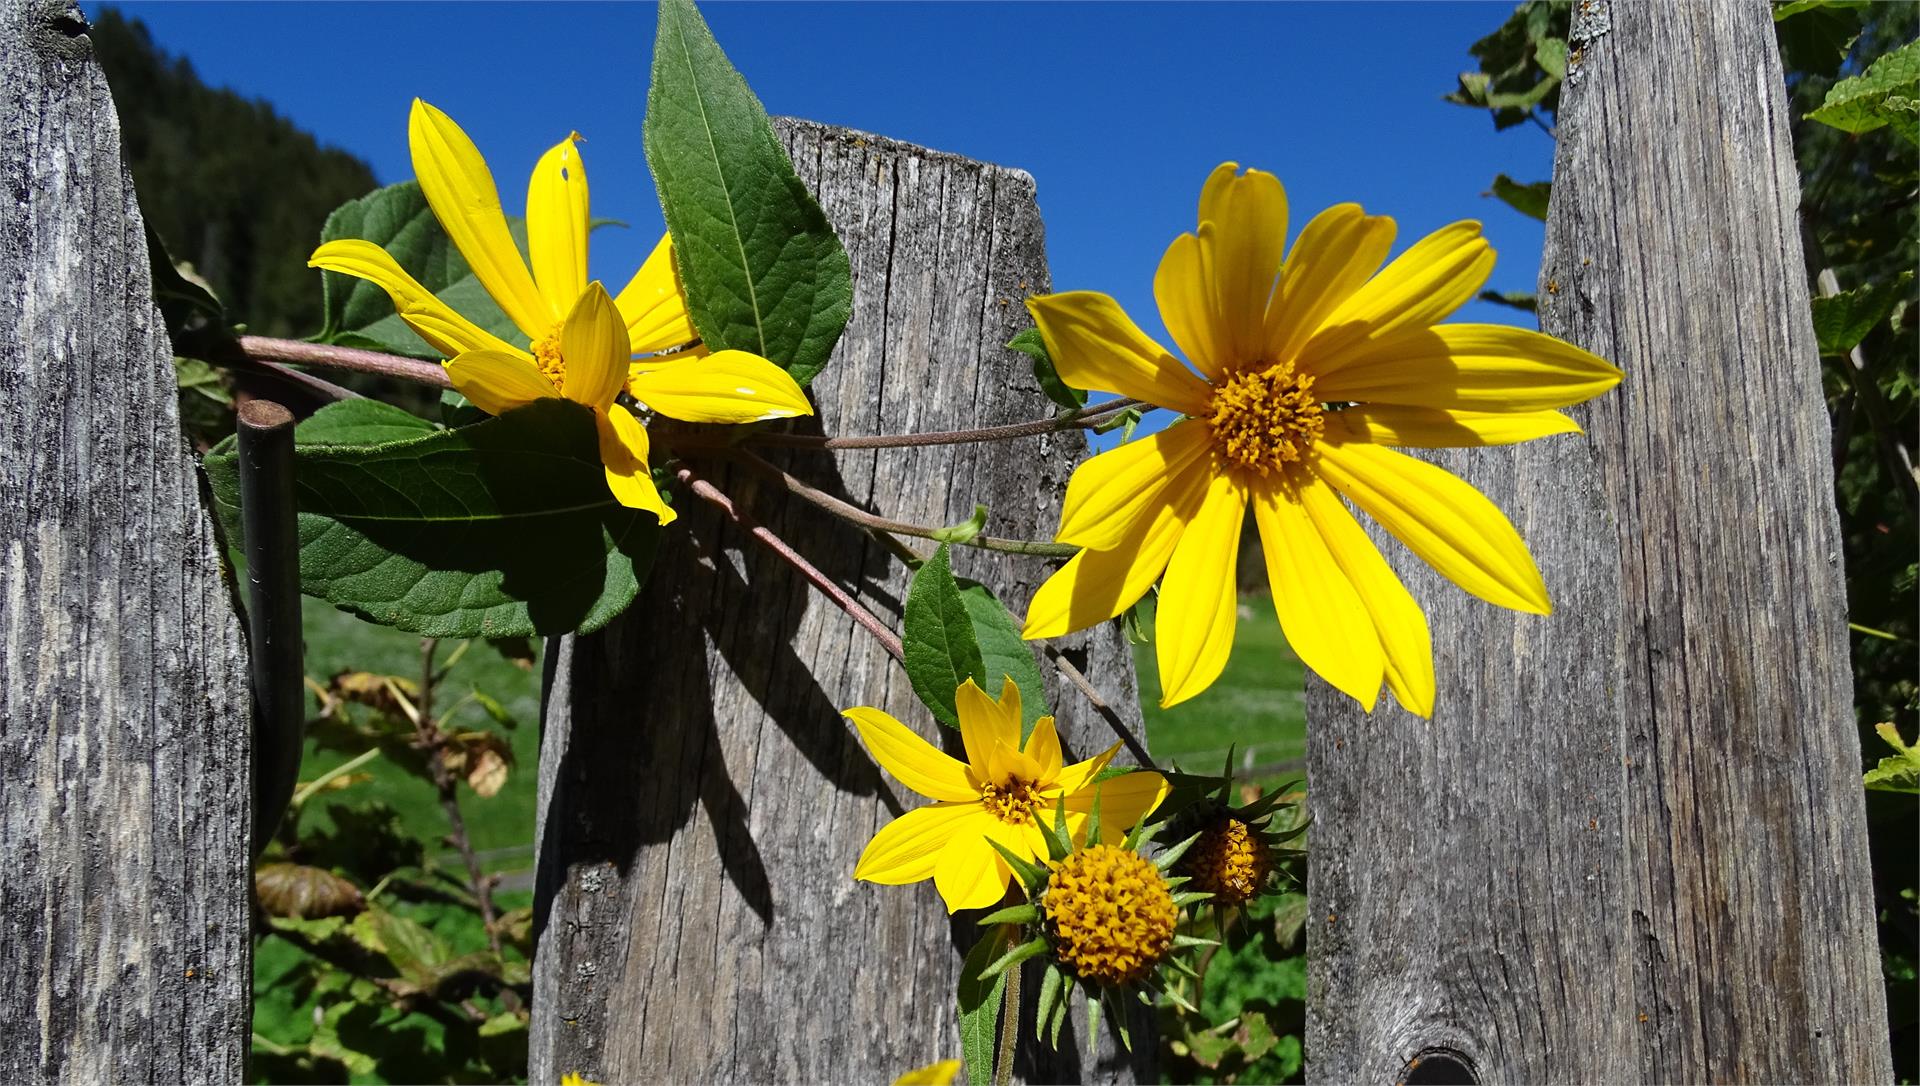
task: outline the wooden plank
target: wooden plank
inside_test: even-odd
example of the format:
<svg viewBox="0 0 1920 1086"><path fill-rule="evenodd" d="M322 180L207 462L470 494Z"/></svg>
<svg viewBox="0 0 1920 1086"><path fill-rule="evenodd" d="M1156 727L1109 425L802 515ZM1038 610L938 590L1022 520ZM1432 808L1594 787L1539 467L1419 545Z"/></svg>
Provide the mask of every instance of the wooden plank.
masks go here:
<svg viewBox="0 0 1920 1086"><path fill-rule="evenodd" d="M170 347L153 301L142 222L121 157L119 125L78 10L67 2L0 0L0 187L6 194L0 221L0 490L0 851L8 868L0 884L0 1079L9 1082L238 1082L243 1076L250 1021L249 705L242 635L178 418Z"/></svg>
<svg viewBox="0 0 1920 1086"><path fill-rule="evenodd" d="M598 1081L886 1081L911 1068L960 1053L953 988L971 925L950 923L930 883L902 889L853 882L855 860L876 829L921 800L879 773L838 712L859 704L880 706L957 751L916 701L904 674L869 636L735 528L681 493L681 512L640 602L599 636L561 639L550 648L542 759L536 988L530 1075L543 1082L577 1070ZM1021 299L1048 287L1042 230L1029 175L847 130L783 119L781 137L848 248L856 286L851 324L813 394L826 432L846 434L941 430L1022 421L1049 413L1025 358L1001 346L1029 323ZM910 522L946 524L966 520L976 499L993 502L994 534L1044 539L1085 438L1068 432L1021 442L779 457L796 474L875 511ZM696 461L701 471L897 629L906 571L876 542L740 470ZM1137 731L1141 727L1129 649L1111 623L1073 642L1071 651ZM960 550L954 564L1019 609L1049 569L1041 561ZM1111 745L1113 733L1053 674L1051 696L1075 755ZM1043 1080L1075 1079L1084 1073L1073 1054L1030 1071ZM1086 1075L1114 1080L1131 1072L1110 1054Z"/></svg>
<svg viewBox="0 0 1920 1086"><path fill-rule="evenodd" d="M1309 692L1312 843L1308 1058L1314 1081L1391 1081L1462 1069L1479 1081L1889 1081L1891 1073L1873 916L1828 435L1795 216L1799 195L1770 13L1763 1L1591 3L1576 9L1575 59L1563 96L1542 291L1544 328L1613 360L1627 372L1621 389L1578 412L1590 436L1438 456L1509 511L1539 560L1557 607L1550 619L1513 615L1469 598L1396 549L1390 552L1431 615L1438 650L1440 703L1430 725L1393 708L1368 717L1317 681Z"/></svg>

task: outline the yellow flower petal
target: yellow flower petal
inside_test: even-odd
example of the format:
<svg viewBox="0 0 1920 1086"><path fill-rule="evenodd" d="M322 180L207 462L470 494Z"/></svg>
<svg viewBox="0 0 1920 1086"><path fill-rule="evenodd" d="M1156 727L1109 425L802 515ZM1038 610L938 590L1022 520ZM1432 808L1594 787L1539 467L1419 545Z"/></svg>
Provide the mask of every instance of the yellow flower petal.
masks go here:
<svg viewBox="0 0 1920 1086"><path fill-rule="evenodd" d="M1023 750L1038 764L1040 773L1036 780L1044 782L1055 780L1059 775L1064 764L1062 750L1053 716L1040 716L1037 720Z"/></svg>
<svg viewBox="0 0 1920 1086"><path fill-rule="evenodd" d="M1093 457L1076 468L1068 483L1056 540L1098 550L1116 548L1139 529L1138 521L1159 516L1163 509L1200 489L1200 476L1211 468L1212 432L1204 421L1187 419Z"/></svg>
<svg viewBox="0 0 1920 1086"><path fill-rule="evenodd" d="M1211 368L1195 360L1210 376L1265 359L1265 311L1284 257L1288 223L1288 207L1283 188L1276 176L1253 168L1236 176L1237 164L1227 162L1216 168L1202 191L1198 237L1205 257L1200 266L1209 278L1210 312L1215 346L1226 355Z"/></svg>
<svg viewBox="0 0 1920 1086"><path fill-rule="evenodd" d="M616 297L615 302L626 321L632 348L636 353L653 354L684 345L696 339L674 265L674 255L670 236L664 234L648 258Z"/></svg>
<svg viewBox="0 0 1920 1086"><path fill-rule="evenodd" d="M946 1059L906 1072L893 1081L892 1086L950 1086L961 1068L961 1061L956 1059Z"/></svg>
<svg viewBox="0 0 1920 1086"><path fill-rule="evenodd" d="M528 358L532 357L478 326L445 304L397 264L392 256L378 246L364 240L339 240L324 244L309 258L309 266L347 274L373 283L388 293L399 316L436 350L449 358L468 351L499 351Z"/></svg>
<svg viewBox="0 0 1920 1086"><path fill-rule="evenodd" d="M1495 254L1481 235L1480 223L1467 221L1446 226L1416 243L1350 296L1328 316L1301 353L1313 373L1330 372L1319 360L1364 339L1384 337L1399 329L1416 329L1436 324L1478 294L1494 266Z"/></svg>
<svg viewBox="0 0 1920 1086"><path fill-rule="evenodd" d="M1356 699L1371 713L1378 697L1384 671L1384 654L1370 614L1318 530L1288 486L1280 484L1260 488L1252 503L1282 633L1301 661L1336 688Z"/></svg>
<svg viewBox="0 0 1920 1086"><path fill-rule="evenodd" d="M1154 278L1154 293L1163 323L1184 355L1205 375L1216 380L1222 372L1221 365L1228 356L1215 340L1216 323L1211 312L1211 275L1204 265L1207 255L1198 236L1192 233L1183 233L1174 239L1163 256Z"/></svg>
<svg viewBox="0 0 1920 1086"><path fill-rule="evenodd" d="M1361 404L1326 416L1324 439L1330 442L1365 442L1390 446L1432 448L1507 445L1557 434L1583 432L1575 421L1557 411L1492 412L1454 410L1386 404Z"/></svg>
<svg viewBox="0 0 1920 1086"><path fill-rule="evenodd" d="M1040 764L1033 756L1006 742L996 741L989 759L988 783L998 784L1012 780L1024 781L1031 784L1042 780L1043 776Z"/></svg>
<svg viewBox="0 0 1920 1086"><path fill-rule="evenodd" d="M1327 208L1308 223L1286 260L1279 284L1266 313L1267 359L1278 362L1290 362L1333 310L1343 303L1378 270L1391 248L1396 228L1392 218L1366 215L1360 205L1348 203Z"/></svg>
<svg viewBox="0 0 1920 1086"><path fill-rule="evenodd" d="M1200 509L1189 524L1174 551L1161 586L1155 636L1162 688L1161 708L1167 708L1200 693L1220 675L1231 649L1237 611L1235 568L1246 503L1244 491L1225 474L1212 476Z"/></svg>
<svg viewBox="0 0 1920 1086"><path fill-rule="evenodd" d="M1003 744L1018 748L1020 722L1017 713L1009 715L1003 702L990 697L969 676L956 691L956 706L963 743L971 767L982 781L989 780L991 758L996 745Z"/></svg>
<svg viewBox="0 0 1920 1086"><path fill-rule="evenodd" d="M1066 796L1065 806L1070 816L1077 814L1090 814L1097 794L1100 806L1100 841L1118 843L1133 826L1158 806L1172 790L1169 782L1158 772L1138 770L1097 783L1090 784Z"/></svg>
<svg viewBox="0 0 1920 1086"><path fill-rule="evenodd" d="M1174 494L1151 515L1135 518L1133 528L1109 551L1080 551L1041 585L1028 605L1022 636L1028 640L1055 637L1089 627L1121 613L1141 598L1162 574L1188 519L1196 509L1203 492L1197 488Z"/></svg>
<svg viewBox="0 0 1920 1086"><path fill-rule="evenodd" d="M1429 625L1421 608L1330 485L1315 477L1306 477L1297 488L1298 497L1332 555L1366 607L1384 653L1386 681L1403 708L1419 716L1431 718L1435 699L1435 674Z"/></svg>
<svg viewBox="0 0 1920 1086"><path fill-rule="evenodd" d="M931 799L955 802L979 802L980 790L968 776L968 767L935 747L892 716L872 707L855 707L842 714L854 722L874 759L904 785Z"/></svg>
<svg viewBox="0 0 1920 1086"><path fill-rule="evenodd" d="M1207 384L1137 328L1111 296L1085 291L1031 297L1026 304L1041 331L1056 369L1065 382L1076 387L1108 390L1187 414L1204 414L1212 391Z"/></svg>
<svg viewBox="0 0 1920 1086"><path fill-rule="evenodd" d="M983 908L995 905L1004 895L1012 871L987 842L987 832L993 832L993 827L1007 825L990 816L984 816L978 820L984 832L974 832L974 825L961 826L936 859L934 873L936 887L946 904L950 914L966 908Z"/></svg>
<svg viewBox="0 0 1920 1086"><path fill-rule="evenodd" d="M1545 614L1551 611L1545 585L1522 539L1502 512L1468 483L1442 469L1382 447L1364 444L1319 445L1318 473L1439 572L1466 591L1489 602L1523 612Z"/></svg>
<svg viewBox="0 0 1920 1086"><path fill-rule="evenodd" d="M409 120L409 142L416 176L432 211L489 294L532 342L545 337L564 310L552 309L540 293L508 229L494 181L482 156L463 130L444 113L416 97Z"/></svg>
<svg viewBox="0 0 1920 1086"><path fill-rule="evenodd" d="M1585 401L1616 386L1623 373L1593 354L1542 333L1500 325L1454 324L1414 330L1380 340L1368 340L1328 357L1329 373L1316 358L1315 369L1322 374L1314 390L1328 401L1388 403L1435 408L1492 411L1534 411L1557 408Z"/></svg>
<svg viewBox="0 0 1920 1086"><path fill-rule="evenodd" d="M568 312L588 284L589 191L586 172L575 142L579 137L575 132L546 152L538 162L529 181L526 222L528 247L535 283L552 313Z"/></svg>
<svg viewBox="0 0 1920 1086"><path fill-rule="evenodd" d="M1072 794L1082 789L1108 765L1121 748L1122 743L1117 742L1099 755L1064 768L1050 789L1044 790L1043 795Z"/></svg>
<svg viewBox="0 0 1920 1086"><path fill-rule="evenodd" d="M481 410L495 416L539 399L559 396L552 385L527 357L497 350L478 350L463 353L445 364L446 372L454 388Z"/></svg>
<svg viewBox="0 0 1920 1086"><path fill-rule="evenodd" d="M633 395L661 414L683 421L739 424L813 414L813 409L803 390L786 371L764 358L744 351L724 350L702 357L685 359L632 374L628 386Z"/></svg>
<svg viewBox="0 0 1920 1086"><path fill-rule="evenodd" d="M624 506L653 512L662 526L674 521L678 515L663 500L654 485L648 463L649 441L644 427L625 407L615 404L595 413L601 454L609 487L617 500Z"/></svg>
<svg viewBox="0 0 1920 1086"><path fill-rule="evenodd" d="M566 371L562 392L570 399L590 407L599 408L612 404L625 385L630 356L624 323L602 285L596 280L581 294L562 327L560 348Z"/></svg>
<svg viewBox="0 0 1920 1086"><path fill-rule="evenodd" d="M932 877L938 857L955 835L964 832L984 832L983 822L996 821L976 804L940 803L908 811L881 829L864 849L854 872L854 879L886 885L903 885Z"/></svg>

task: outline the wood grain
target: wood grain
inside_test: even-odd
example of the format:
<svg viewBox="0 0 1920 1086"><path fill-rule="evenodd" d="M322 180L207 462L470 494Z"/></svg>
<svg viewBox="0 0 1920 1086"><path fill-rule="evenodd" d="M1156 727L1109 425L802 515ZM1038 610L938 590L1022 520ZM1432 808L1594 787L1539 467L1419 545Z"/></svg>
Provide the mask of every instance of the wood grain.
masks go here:
<svg viewBox="0 0 1920 1086"><path fill-rule="evenodd" d="M931 883L887 888L852 881L855 860L876 829L923 800L882 776L838 712L854 705L877 705L954 751L959 745L917 703L905 676L874 640L736 530L680 493L681 513L639 602L599 636L560 639L550 648L541 772L537 960L531 1074L539 1082L576 1070L597 1081L882 1081L960 1051L953 987L971 926L950 922ZM1001 346L1030 323L1021 300L1048 287L1042 228L1029 175L848 130L782 119L780 134L850 253L856 289L850 326L813 393L825 433L850 434L943 430L1023 421L1050 413L1024 357ZM1073 431L1003 444L776 454L790 471L866 508L914 523L965 521L977 499L992 503L992 534L1041 539L1052 529L1068 471L1086 453L1083 435ZM897 629L907 573L877 542L754 476L716 461L695 461L700 471ZM1111 624L1070 643L1070 652L1137 730L1141 725L1129 650ZM1017 611L1051 567L1038 560L957 551L956 572L988 583ZM1050 690L1071 752L1083 755L1115 742L1111 730L1053 673ZM1027 1069L1038 1080L1128 1079L1134 1071L1111 1053L1094 1069L1078 1066L1085 1041L1063 1039L1064 1061Z"/></svg>
<svg viewBox="0 0 1920 1086"><path fill-rule="evenodd" d="M1552 617L1517 616L1470 599L1394 547L1388 550L1429 612L1438 649L1440 704L1431 724L1392 707L1369 717L1319 682L1309 691L1312 842L1308 1061L1313 1081L1402 1081L1420 1057L1430 1073L1449 1060L1482 1081L1889 1081L1891 1074L1871 898L1859 751L1851 714L1844 589L1817 357L1795 218L1799 195L1769 7L1761 1L1585 3L1575 16L1576 59L1564 89L1541 295L1543 327L1611 359L1628 374L1619 390L1578 412L1589 436L1439 456L1508 511L1532 547L1557 605Z"/></svg>
<svg viewBox="0 0 1920 1086"><path fill-rule="evenodd" d="M153 301L141 215L120 156L120 128L78 10L69 3L0 0L0 400L0 779L0 1079L9 1082L237 1082L243 1078L250 1024L249 703L242 636L178 418L171 350Z"/></svg>

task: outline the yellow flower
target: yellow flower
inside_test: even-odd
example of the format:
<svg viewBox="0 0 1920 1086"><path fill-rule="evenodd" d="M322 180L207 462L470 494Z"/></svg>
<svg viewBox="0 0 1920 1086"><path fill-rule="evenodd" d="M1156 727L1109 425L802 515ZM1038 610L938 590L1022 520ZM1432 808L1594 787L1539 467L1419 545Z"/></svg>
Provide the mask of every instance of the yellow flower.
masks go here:
<svg viewBox="0 0 1920 1086"><path fill-rule="evenodd" d="M946 1059L904 1073L894 1081L893 1086L949 1086L955 1078L961 1066L961 1061L954 1059Z"/></svg>
<svg viewBox="0 0 1920 1086"><path fill-rule="evenodd" d="M1178 915L1170 887L1155 865L1132 850L1101 844L1071 852L1051 874L1041 902L1055 955L1081 979L1113 986L1133 984L1151 972L1172 950Z"/></svg>
<svg viewBox="0 0 1920 1086"><path fill-rule="evenodd" d="M1235 563L1244 515L1254 513L1282 630L1303 662L1372 711L1383 677L1404 708L1429 717L1435 700L1431 640L1424 614L1343 503L1342 494L1445 576L1476 597L1522 612L1548 613L1546 587L1523 541L1504 515L1464 480L1385 446L1429 448L1505 444L1579 429L1557 409L1612 389L1622 374L1603 360L1551 337L1506 326L1436 323L1477 295L1495 261L1475 222L1440 228L1380 269L1393 240L1394 222L1342 203L1313 218L1285 256L1288 204L1275 176L1225 163L1211 174L1200 198L1198 230L1174 239L1155 274L1155 295L1165 324L1197 374L1139 330L1111 297L1091 292L1058 293L1027 301L1063 379L1077 386L1111 390L1183 414L1184 419L1081 464L1069 482L1056 539L1086 548L1039 588L1028 610L1025 637L1052 638L1120 614L1160 579L1156 642L1165 707L1193 697L1218 678L1231 649L1236 615Z"/></svg>
<svg viewBox="0 0 1920 1086"><path fill-rule="evenodd" d="M524 348L487 332L437 298L374 243L356 240L331 241L315 251L308 264L371 281L388 292L402 320L445 356L452 385L482 410L496 415L544 397L562 396L594 410L608 485L621 504L654 512L663 525L675 518L650 481L647 430L618 398L623 391L655 413L692 422L741 423L812 414L806 395L787 373L764 358L742 351L679 350L696 339L674 269L670 238L664 237L628 284L613 298L588 273L589 196L586 173L572 134L542 155L529 182L526 223L529 264L513 241L491 173L474 144L446 114L415 98L408 126L415 173L431 210L487 291L526 338Z"/></svg>
<svg viewBox="0 0 1920 1086"><path fill-rule="evenodd" d="M1087 819L1099 794L1101 836L1119 836L1163 800L1171 788L1158 772L1137 771L1092 784L1120 747L1118 743L1094 758L1066 767L1052 717L1040 717L1023 747L1020 741L1022 710L1018 687L1008 678L997 702L970 679L955 693L966 763L933 747L892 716L868 706L847 710L875 759L906 786L938 802L904 814L877 833L855 867L854 878L892 886L933 879L950 912L993 905L1002 898L1013 872L988 843L988 837L1021 858L1043 862L1049 854L1037 818L1050 818L1064 799L1068 830L1076 842L1085 842Z"/></svg>

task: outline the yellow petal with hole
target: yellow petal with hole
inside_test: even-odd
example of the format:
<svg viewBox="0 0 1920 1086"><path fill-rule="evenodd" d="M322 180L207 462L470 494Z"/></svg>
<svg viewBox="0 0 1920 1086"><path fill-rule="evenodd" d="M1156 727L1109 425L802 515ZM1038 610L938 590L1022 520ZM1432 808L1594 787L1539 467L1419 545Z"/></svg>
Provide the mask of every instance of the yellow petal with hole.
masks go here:
<svg viewBox="0 0 1920 1086"><path fill-rule="evenodd" d="M854 723L873 758L899 781L920 794L936 800L959 802L979 801L980 792L968 775L967 766L941 751L892 716L872 707L855 707L842 714Z"/></svg>
<svg viewBox="0 0 1920 1086"><path fill-rule="evenodd" d="M1211 376L1265 359L1265 311L1284 258L1289 209L1282 185L1274 175L1255 169L1237 175L1233 163L1216 168L1203 191L1197 235L1206 258L1200 264L1209 277L1210 312L1215 346L1224 356L1211 368L1201 365Z"/></svg>
<svg viewBox="0 0 1920 1086"><path fill-rule="evenodd" d="M1100 837L1102 841L1118 843L1134 825L1153 811L1171 791L1170 783L1158 772L1137 770L1085 787L1066 796L1065 807L1070 814L1090 814L1097 795L1100 808Z"/></svg>
<svg viewBox="0 0 1920 1086"><path fill-rule="evenodd" d="M616 404L595 413L601 454L608 484L615 497L622 505L653 512L663 527L678 516L665 502L654 485L648 461L649 441L644 427L625 407Z"/></svg>
<svg viewBox="0 0 1920 1086"><path fill-rule="evenodd" d="M1367 216L1358 204L1346 203L1326 209L1308 223L1286 259L1279 284L1266 312L1267 359L1291 362L1322 323L1378 270L1391 249L1396 229L1393 219L1383 216Z"/></svg>
<svg viewBox="0 0 1920 1086"><path fill-rule="evenodd" d="M674 264L674 255L670 236L664 234L648 258L616 297L615 302L626 322L633 351L640 354L655 354L688 344L698 338L689 316Z"/></svg>
<svg viewBox="0 0 1920 1086"><path fill-rule="evenodd" d="M1031 297L1026 304L1045 340L1052 360L1063 381L1075 387L1107 390L1187 414L1204 414L1212 391L1207 384L1137 328L1117 303L1107 295L1083 291Z"/></svg>
<svg viewBox="0 0 1920 1086"><path fill-rule="evenodd" d="M532 342L545 337L565 310L552 309L540 293L510 233L492 175L479 151L460 127L441 111L416 97L409 120L409 143L416 176L436 217L486 290Z"/></svg>
<svg viewBox="0 0 1920 1086"><path fill-rule="evenodd" d="M559 396L552 385L527 357L496 350L481 350L463 353L446 364L446 372L454 388L481 410L496 416L539 399Z"/></svg>
<svg viewBox="0 0 1920 1086"><path fill-rule="evenodd" d="M1479 293L1495 264L1495 254L1481 235L1480 223L1467 221L1445 226L1409 248L1329 314L1301 352L1307 371L1325 375L1337 366L1330 360L1360 341L1385 337L1397 331L1424 328L1442 320Z"/></svg>
<svg viewBox="0 0 1920 1086"><path fill-rule="evenodd" d="M1053 716L1042 716L1036 719L1034 728L1023 749L1034 759L1040 770L1039 782L1050 782L1057 779L1064 765L1063 754Z"/></svg>
<svg viewBox="0 0 1920 1086"><path fill-rule="evenodd" d="M988 815L980 820L983 832L974 832L974 825L961 826L936 859L934 875L936 886L951 914L961 909L984 908L994 905L1004 896L1012 871L986 841L991 824L1005 825Z"/></svg>
<svg viewBox="0 0 1920 1086"><path fill-rule="evenodd" d="M993 819L975 802L964 804L940 803L908 811L881 829L867 845L857 863L853 878L885 885L903 885L932 877L939 855L956 834L978 828L977 823Z"/></svg>
<svg viewBox="0 0 1920 1086"><path fill-rule="evenodd" d="M1155 637L1162 689L1161 706L1166 709L1203 691L1221 674L1231 649L1237 612L1235 569L1246 504L1245 492L1228 475L1217 475L1209 479L1204 501L1175 548L1162 583L1156 619Z"/></svg>
<svg viewBox="0 0 1920 1086"><path fill-rule="evenodd" d="M1050 797L1063 794L1070 795L1087 786L1111 761L1124 744L1117 742L1096 757L1064 767L1055 782L1055 786L1044 791L1043 795Z"/></svg>
<svg viewBox="0 0 1920 1086"><path fill-rule="evenodd" d="M1500 325L1454 324L1409 331L1385 339L1364 341L1333 356L1334 371L1316 381L1315 391L1326 400L1395 404L1445 409L1524 412L1559 408L1584 401L1612 389L1622 379L1622 372L1602 359L1571 344L1537 332Z"/></svg>
<svg viewBox="0 0 1920 1086"><path fill-rule="evenodd" d="M1050 638L1081 630L1120 614L1144 596L1164 570L1185 525L1204 491L1197 488L1171 494L1152 514L1136 517L1133 528L1109 551L1082 550L1041 585L1028 605L1022 635L1026 639Z"/></svg>
<svg viewBox="0 0 1920 1086"><path fill-rule="evenodd" d="M1335 443L1362 442L1401 447L1435 448L1509 445L1558 434L1583 432L1574 420L1556 411L1484 412L1368 403L1325 415L1324 440Z"/></svg>
<svg viewBox="0 0 1920 1086"><path fill-rule="evenodd" d="M1354 519L1333 489L1319 478L1306 477L1297 488L1298 498L1339 566L1364 603L1383 649L1386 681L1403 708L1419 716L1431 718L1435 699L1435 677L1430 629L1422 610L1362 527Z"/></svg>
<svg viewBox="0 0 1920 1086"><path fill-rule="evenodd" d="M625 387L630 356L624 323L602 285L595 280L579 297L562 328L560 345L564 366L563 393L570 399L590 407L601 408L611 404Z"/></svg>
<svg viewBox="0 0 1920 1086"><path fill-rule="evenodd" d="M956 691L955 700L963 743L971 767L983 782L990 779L992 754L997 744L1018 747L1020 723L1018 715L1009 715L1004 704L988 696L969 676Z"/></svg>
<svg viewBox="0 0 1920 1086"><path fill-rule="evenodd" d="M1279 622L1289 644L1305 665L1371 712L1377 701L1385 667L1383 650L1369 612L1317 528L1288 486L1281 484L1260 488L1252 503Z"/></svg>
<svg viewBox="0 0 1920 1086"><path fill-rule="evenodd" d="M1551 608L1544 582L1522 539L1503 513L1468 483L1440 468L1386 448L1365 444L1319 445L1318 473L1443 575L1469 593L1497 605L1524 612L1546 614Z"/></svg>
<svg viewBox="0 0 1920 1086"><path fill-rule="evenodd" d="M576 132L547 151L537 163L529 181L526 222L528 250L535 282L552 313L566 313L587 287L590 218L587 174L576 144Z"/></svg>
<svg viewBox="0 0 1920 1086"><path fill-rule="evenodd" d="M1138 529L1140 519L1158 516L1163 508L1202 488L1202 479L1211 469L1212 431L1204 421L1187 419L1093 457L1076 468L1067 485L1056 540L1098 550L1117 548Z"/></svg>
<svg viewBox="0 0 1920 1086"><path fill-rule="evenodd" d="M725 350L701 357L691 357L632 373L627 386L634 396L658 413L683 421L738 424L808 415L814 413L803 389L787 372L766 359L745 351Z"/></svg>
<svg viewBox="0 0 1920 1086"><path fill-rule="evenodd" d="M528 354L479 327L444 303L397 264L393 257L378 246L364 240L338 240L320 246L309 259L308 266L347 274L373 283L388 294L399 316L436 350L449 358L468 351L497 351L531 358Z"/></svg>

